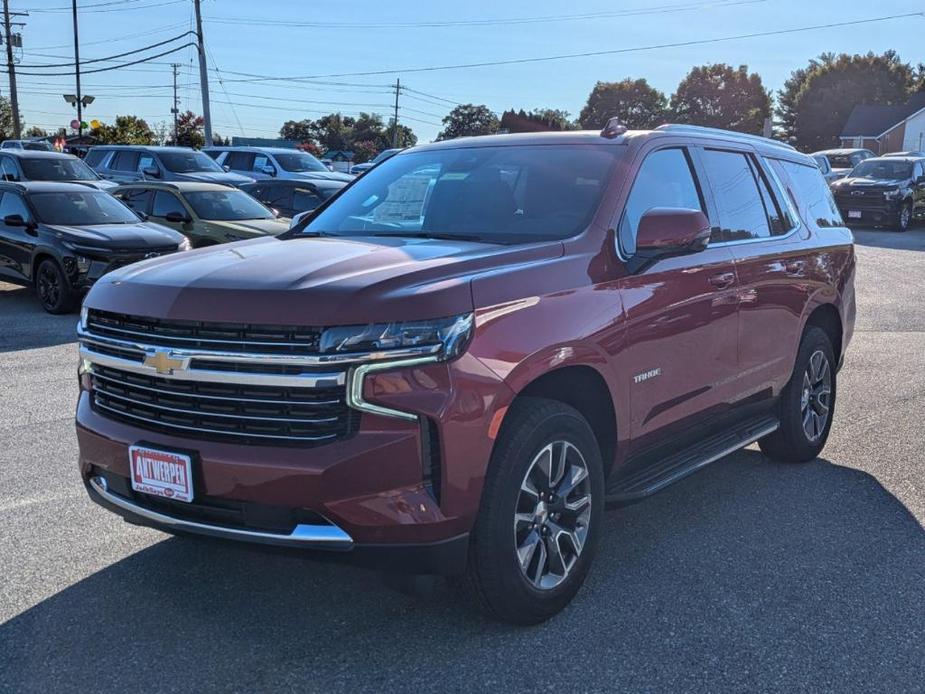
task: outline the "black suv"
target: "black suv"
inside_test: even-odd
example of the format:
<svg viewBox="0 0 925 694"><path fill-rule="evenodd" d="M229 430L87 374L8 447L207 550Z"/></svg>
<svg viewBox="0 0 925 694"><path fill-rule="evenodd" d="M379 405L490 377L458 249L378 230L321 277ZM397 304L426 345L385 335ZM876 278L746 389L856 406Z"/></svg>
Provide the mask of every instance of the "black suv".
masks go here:
<svg viewBox="0 0 925 694"><path fill-rule="evenodd" d="M868 224L878 226L889 226L900 232L906 231L914 220L925 214L925 159L914 157L878 157L863 160L844 178L832 184L832 189L842 216L848 224Z"/></svg>
<svg viewBox="0 0 925 694"><path fill-rule="evenodd" d="M72 155L49 151L23 150L7 150L0 151L0 177L4 181L16 182L35 181L65 181L78 183L104 190L112 189L116 184L104 179L80 159Z"/></svg>
<svg viewBox="0 0 925 694"><path fill-rule="evenodd" d="M59 314L74 311L83 292L108 271L143 259L189 249L189 242L183 235L165 227L145 221L123 203L107 193L80 184L43 182L18 183L0 182L0 280L35 287L43 308L50 313Z"/></svg>

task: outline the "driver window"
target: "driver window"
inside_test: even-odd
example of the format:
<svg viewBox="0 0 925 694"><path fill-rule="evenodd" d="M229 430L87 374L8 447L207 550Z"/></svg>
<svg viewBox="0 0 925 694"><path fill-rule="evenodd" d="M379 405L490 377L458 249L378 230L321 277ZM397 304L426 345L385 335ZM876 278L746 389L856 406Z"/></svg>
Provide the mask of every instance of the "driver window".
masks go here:
<svg viewBox="0 0 925 694"><path fill-rule="evenodd" d="M156 164L154 160L153 156L146 154L142 154L139 159L138 168L139 171L143 171L148 168L157 168Z"/></svg>
<svg viewBox="0 0 925 694"><path fill-rule="evenodd" d="M186 217L186 211L181 204L173 194L162 191L157 191L154 198L154 202L152 210L152 216L157 217L164 217L171 212L178 212Z"/></svg>
<svg viewBox="0 0 925 694"><path fill-rule="evenodd" d="M258 172L262 172L264 168L273 164L266 155L257 155L254 160L252 170Z"/></svg>
<svg viewBox="0 0 925 694"><path fill-rule="evenodd" d="M12 192L4 192L0 201L0 220L10 215L20 215L23 219L27 221L31 219L31 214L29 210L21 196Z"/></svg>
<svg viewBox="0 0 925 694"><path fill-rule="evenodd" d="M642 164L635 179L624 209L618 232L620 247L626 257L634 255L636 248L636 235L639 221L645 212L653 208L664 207L694 209L704 209L687 154L682 148L671 148L656 151L648 155Z"/></svg>

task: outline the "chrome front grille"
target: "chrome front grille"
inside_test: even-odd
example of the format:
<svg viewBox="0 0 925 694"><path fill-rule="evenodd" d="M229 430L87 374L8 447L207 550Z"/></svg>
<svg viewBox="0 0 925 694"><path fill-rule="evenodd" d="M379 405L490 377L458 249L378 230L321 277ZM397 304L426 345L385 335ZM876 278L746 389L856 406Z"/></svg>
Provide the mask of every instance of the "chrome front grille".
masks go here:
<svg viewBox="0 0 925 694"><path fill-rule="evenodd" d="M318 352L321 329L308 327L286 326L271 326L231 323L218 323L182 320L166 320L155 318L134 316L90 309L87 316L87 329L95 335L124 340L141 340L150 345L180 348L240 352L256 352L270 354L310 355Z"/></svg>
<svg viewBox="0 0 925 694"><path fill-rule="evenodd" d="M94 407L111 418L149 429L187 435L194 433L197 438L220 439L259 444L274 443L309 444L331 441L349 435L355 420L345 401L344 386L313 388L287 388L199 382L154 377L98 365L90 373Z"/></svg>

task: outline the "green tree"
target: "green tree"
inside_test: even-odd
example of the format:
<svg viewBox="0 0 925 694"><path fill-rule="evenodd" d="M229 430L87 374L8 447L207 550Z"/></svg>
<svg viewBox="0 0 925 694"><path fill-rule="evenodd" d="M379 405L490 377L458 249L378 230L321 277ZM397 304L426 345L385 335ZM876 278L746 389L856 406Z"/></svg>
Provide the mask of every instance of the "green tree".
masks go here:
<svg viewBox="0 0 925 694"><path fill-rule="evenodd" d="M503 112L500 121L500 130L512 133L573 130L577 125L572 121L568 112L562 110L548 109L535 109L528 112L522 109L518 111L511 110Z"/></svg>
<svg viewBox="0 0 925 694"><path fill-rule="evenodd" d="M879 104L890 105L903 103L911 92L922 86L922 71L902 61L893 50L880 54L855 55L826 53L810 61L807 67L794 70L779 94L777 112L779 123L779 135L801 149L812 151L835 145L854 106L858 104Z"/></svg>
<svg viewBox="0 0 925 694"><path fill-rule="evenodd" d="M24 131L24 137L33 138L43 138L48 136L49 134L46 130L38 126L34 125Z"/></svg>
<svg viewBox="0 0 925 694"><path fill-rule="evenodd" d="M333 113L317 119L313 124L314 134L313 139L317 141L324 151L333 150L343 150L350 151L353 140L353 130L356 120L352 117L343 115L339 113Z"/></svg>
<svg viewBox="0 0 925 694"><path fill-rule="evenodd" d="M9 139L14 137L14 120L12 112L12 107L10 102L7 98L0 96L0 139ZM24 127L21 120L21 131Z"/></svg>
<svg viewBox="0 0 925 694"><path fill-rule="evenodd" d="M712 64L694 67L680 83L670 102L672 118L675 122L727 129L745 133L762 134L765 121L771 115L771 97L757 73L748 73L747 66L732 67L726 64Z"/></svg>
<svg viewBox="0 0 925 694"><path fill-rule="evenodd" d="M279 133L281 138L302 143L306 143L313 142L316 133L314 121L308 119L304 119L299 121L290 120L285 122L280 129Z"/></svg>
<svg viewBox="0 0 925 694"><path fill-rule="evenodd" d="M648 129L656 127L665 121L667 101L665 94L650 86L646 80L627 78L618 82L597 82L579 116L579 124L586 129L602 129L610 118L617 117L629 128L638 129Z"/></svg>
<svg viewBox="0 0 925 694"><path fill-rule="evenodd" d="M176 145L196 148L200 148L205 144L204 131L204 117L195 115L191 110L178 115L177 122L177 126Z"/></svg>
<svg viewBox="0 0 925 694"><path fill-rule="evenodd" d="M410 127L399 123L397 127L397 132L395 135L395 146L401 148L411 147L417 144L418 139ZM386 138L381 149L387 149L393 147L393 135L394 119L390 119L386 131Z"/></svg>
<svg viewBox="0 0 925 694"><path fill-rule="evenodd" d="M500 126L499 120L491 110L485 105L464 104L456 107L446 116L442 120L444 128L437 136L437 140L445 140L468 136L487 135L497 133Z"/></svg>
<svg viewBox="0 0 925 694"><path fill-rule="evenodd" d="M115 117L114 125L102 124L97 128L92 129L89 134L103 144L130 144L149 145L155 143L155 134L144 119L131 115Z"/></svg>

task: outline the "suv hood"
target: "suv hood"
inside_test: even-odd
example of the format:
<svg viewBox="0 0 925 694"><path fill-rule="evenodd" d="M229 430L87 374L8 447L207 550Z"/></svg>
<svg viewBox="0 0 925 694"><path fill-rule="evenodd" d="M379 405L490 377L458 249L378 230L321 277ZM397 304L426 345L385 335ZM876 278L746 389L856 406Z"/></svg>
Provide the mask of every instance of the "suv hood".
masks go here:
<svg viewBox="0 0 925 694"><path fill-rule="evenodd" d="M178 174L174 174L177 180L230 184L236 186L254 182L253 178L229 172L222 172L202 171L200 172L194 172Z"/></svg>
<svg viewBox="0 0 925 694"><path fill-rule="evenodd" d="M139 222L138 224L112 224L79 226L57 225L47 225L47 228L63 239L77 244L114 250L136 250L161 249L178 245L184 239L183 235L168 228L152 223Z"/></svg>
<svg viewBox="0 0 925 694"><path fill-rule="evenodd" d="M847 177L839 180L837 184L837 190L853 189L876 190L893 190L906 185L908 181L905 179L877 179L854 177Z"/></svg>
<svg viewBox="0 0 925 694"><path fill-rule="evenodd" d="M310 171L308 172L292 172L287 175L288 180L327 180L345 182L350 182L356 177L347 173L324 171Z"/></svg>
<svg viewBox="0 0 925 694"><path fill-rule="evenodd" d="M386 320L408 320L444 317L473 310L470 280L479 273L561 257L563 250L561 242L513 246L403 238L286 238L264 237L145 261L113 272L95 285L85 301L86 306L109 311L166 318L225 322L315 326L357 324Z"/></svg>

